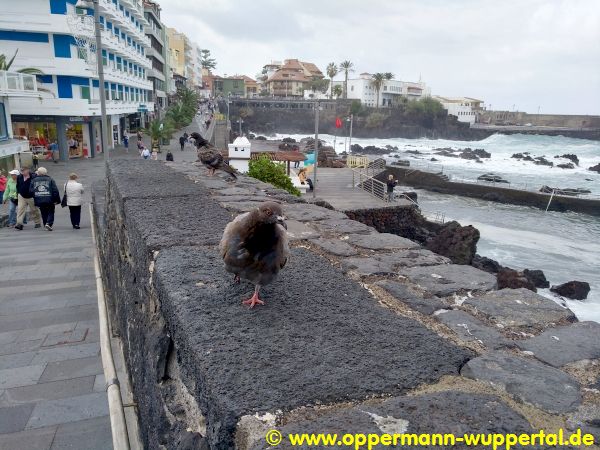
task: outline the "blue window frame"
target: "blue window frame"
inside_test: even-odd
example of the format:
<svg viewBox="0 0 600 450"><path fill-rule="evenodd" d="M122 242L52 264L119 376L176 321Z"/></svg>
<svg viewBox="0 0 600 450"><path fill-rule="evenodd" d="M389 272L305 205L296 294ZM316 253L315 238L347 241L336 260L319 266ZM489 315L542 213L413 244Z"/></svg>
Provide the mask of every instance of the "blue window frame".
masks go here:
<svg viewBox="0 0 600 450"><path fill-rule="evenodd" d="M5 109L4 103L0 101L0 140L6 140L9 138L8 131L8 124Z"/></svg>

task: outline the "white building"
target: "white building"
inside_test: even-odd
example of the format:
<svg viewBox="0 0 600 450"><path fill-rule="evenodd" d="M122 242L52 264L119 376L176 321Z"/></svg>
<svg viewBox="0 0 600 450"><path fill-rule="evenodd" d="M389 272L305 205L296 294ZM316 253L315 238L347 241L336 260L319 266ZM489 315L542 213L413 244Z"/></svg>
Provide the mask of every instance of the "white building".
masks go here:
<svg viewBox="0 0 600 450"><path fill-rule="evenodd" d="M18 155L22 152L30 150L28 141L13 138L13 134L11 118L11 102L21 98L39 98L40 93L37 90L37 84L35 76L13 72L0 71L0 169L4 174L16 167L20 166L18 159Z"/></svg>
<svg viewBox="0 0 600 450"><path fill-rule="evenodd" d="M92 64L86 63L86 54L76 44L67 17L72 14L91 15L93 11L83 9L75 10L76 0L29 0L20 2L4 2L0 18L0 52L10 57L19 50L11 70L34 66L45 73L38 77L38 89L44 92L41 98L17 98L11 104L14 135L31 140L31 136L41 136L47 141L57 141L62 159L94 155L99 148L100 121L99 82ZM107 145L120 141L126 129L143 125L148 111L153 111L154 106L150 99L153 86L146 76L151 64L146 55L151 40L143 33L147 24L141 0L99 0L103 47L102 58L104 65L108 126L114 140ZM72 139L77 142L77 148L69 149L67 143Z"/></svg>
<svg viewBox="0 0 600 450"><path fill-rule="evenodd" d="M482 106L483 101L467 97L445 97L436 95L432 97L439 101L447 111L449 116L450 115L456 116L460 122L475 123L477 115L477 112L482 110Z"/></svg>
<svg viewBox="0 0 600 450"><path fill-rule="evenodd" d="M247 173L249 169L249 162L251 158L251 144L245 136L241 136L236 138L231 144L228 144L228 157L230 166L242 173Z"/></svg>
<svg viewBox="0 0 600 450"><path fill-rule="evenodd" d="M363 105L372 107L381 106L392 106L401 102L403 97L409 100L418 99L430 96L430 88L423 82L409 82L397 80L385 80L383 83L379 92L379 98L377 98L377 91L373 85L372 74L368 73L361 73L358 78L348 79L347 94L348 99L355 99L360 100ZM334 81L333 86L339 85L344 87L344 81Z"/></svg>

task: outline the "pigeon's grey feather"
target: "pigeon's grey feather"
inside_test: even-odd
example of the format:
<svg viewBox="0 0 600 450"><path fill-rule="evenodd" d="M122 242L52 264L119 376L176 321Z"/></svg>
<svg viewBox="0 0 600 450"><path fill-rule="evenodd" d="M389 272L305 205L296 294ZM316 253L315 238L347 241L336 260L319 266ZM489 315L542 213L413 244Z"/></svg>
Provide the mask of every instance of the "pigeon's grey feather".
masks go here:
<svg viewBox="0 0 600 450"><path fill-rule="evenodd" d="M226 226L220 245L220 251L224 261L226 270L259 286L271 283L285 265L289 257L289 251L287 234L282 221L282 210L279 204L272 202L266 202L256 209L238 216Z"/></svg>
<svg viewBox="0 0 600 450"><path fill-rule="evenodd" d="M230 174L233 178L237 178L235 169L225 162L221 153L200 135L199 133L194 132L190 135L194 140L195 144L198 149L198 155L199 161L203 163L209 170L222 170ZM205 148L204 151L200 149Z"/></svg>

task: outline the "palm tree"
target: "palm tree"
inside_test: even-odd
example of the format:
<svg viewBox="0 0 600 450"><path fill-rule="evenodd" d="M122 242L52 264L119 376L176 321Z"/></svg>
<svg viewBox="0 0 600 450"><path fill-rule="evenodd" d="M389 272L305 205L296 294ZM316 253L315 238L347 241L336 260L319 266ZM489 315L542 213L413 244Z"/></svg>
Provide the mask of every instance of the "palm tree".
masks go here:
<svg viewBox="0 0 600 450"><path fill-rule="evenodd" d="M339 70L335 63L331 62L332 63L329 63L326 69L326 72L330 79L330 100L333 96L333 78L338 74Z"/></svg>
<svg viewBox="0 0 600 450"><path fill-rule="evenodd" d="M387 81L394 79L394 74L390 72L386 72L385 74L384 72L384 76L385 80L389 80Z"/></svg>
<svg viewBox="0 0 600 450"><path fill-rule="evenodd" d="M7 58L4 54L0 54L0 70L8 71L12 65L18 53L18 49L17 49L11 59L7 62ZM29 67L27 68L23 68L16 71L16 72L26 74L41 75L45 74L41 70L36 68Z"/></svg>
<svg viewBox="0 0 600 450"><path fill-rule="evenodd" d="M386 74L382 73L376 73L372 75L372 77L371 82L376 91L376 107L379 108L379 95L382 85L383 87L384 82L386 79Z"/></svg>
<svg viewBox="0 0 600 450"><path fill-rule="evenodd" d="M160 144L163 139L167 140L171 138L173 131L174 131L171 122L168 120L162 121L155 119L147 124L147 130L148 134L151 138L152 148L157 148L160 152Z"/></svg>
<svg viewBox="0 0 600 450"><path fill-rule="evenodd" d="M354 71L354 66L352 62L348 60L344 60L346 61L341 62L339 66L340 70L344 72L345 76L344 87L344 98L347 99L347 89L348 77L348 73Z"/></svg>

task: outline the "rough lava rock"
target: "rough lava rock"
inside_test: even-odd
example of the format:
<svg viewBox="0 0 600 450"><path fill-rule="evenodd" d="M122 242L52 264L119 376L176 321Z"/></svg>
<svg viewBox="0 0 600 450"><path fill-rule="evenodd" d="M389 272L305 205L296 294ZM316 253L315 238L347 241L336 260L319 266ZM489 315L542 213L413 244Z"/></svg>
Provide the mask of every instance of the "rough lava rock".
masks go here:
<svg viewBox="0 0 600 450"><path fill-rule="evenodd" d="M588 169L589 171L593 171L599 173L600 173L600 163L594 166L589 167Z"/></svg>
<svg viewBox="0 0 600 450"><path fill-rule="evenodd" d="M590 287L589 283L585 282L577 281L569 281L569 282L556 286L552 286L549 290L569 299L582 300L586 299L590 291Z"/></svg>
<svg viewBox="0 0 600 450"><path fill-rule="evenodd" d="M539 335L523 341L518 341L517 345L523 350L532 352L536 358L555 367L560 367L575 361L598 359L600 358L600 324L596 322L579 322L566 326L562 326L550 329Z"/></svg>
<svg viewBox="0 0 600 450"><path fill-rule="evenodd" d="M568 159L574 163L574 164L579 165L579 160L576 154L564 154L562 155L558 155L554 157L557 158L563 158Z"/></svg>
<svg viewBox="0 0 600 450"><path fill-rule="evenodd" d="M485 291L495 289L497 285L496 278L492 275L468 265L447 264L431 266L401 268L398 273L407 278L412 282L424 288L430 293L437 296L447 296L457 292L474 291Z"/></svg>
<svg viewBox="0 0 600 450"><path fill-rule="evenodd" d="M475 255L477 245L480 235L479 231L471 225L467 226L461 226L457 221L452 221L447 224L431 239L426 243L426 248L434 252L449 258L456 264L462 264L466 265L471 264Z"/></svg>
<svg viewBox="0 0 600 450"><path fill-rule="evenodd" d="M393 280L382 280L375 283L375 285L379 286L389 293L393 297L399 301L406 304L411 308L423 314L430 315L436 311L441 309L445 306L437 297L431 296L425 296L417 292L406 285Z"/></svg>
<svg viewBox="0 0 600 450"><path fill-rule="evenodd" d="M563 163L561 164L557 164L556 167L564 169L574 169L575 167L573 163Z"/></svg>
<svg viewBox="0 0 600 450"><path fill-rule="evenodd" d="M499 272L504 267L494 260L493 259L476 254L473 259L471 263L472 266L485 271L489 273L493 273L495 274Z"/></svg>
<svg viewBox="0 0 600 450"><path fill-rule="evenodd" d="M505 328L528 329L544 329L552 325L569 322L577 322L575 315L568 309L562 307L552 300L523 288L518 289L505 289L488 292L482 295L478 295L465 299L463 306L467 306Z"/></svg>
<svg viewBox="0 0 600 450"><path fill-rule="evenodd" d="M541 270L537 270L523 269L523 275L537 288L549 288L550 284L546 278L544 272Z"/></svg>
<svg viewBox="0 0 600 450"><path fill-rule="evenodd" d="M455 332L463 341L470 342L474 341L479 343L489 349L497 349L505 347L514 347L514 342L506 338L495 329L485 324L481 321L464 311L460 310L443 310L436 313L435 317Z"/></svg>
<svg viewBox="0 0 600 450"><path fill-rule="evenodd" d="M575 410L581 402L580 386L576 380L566 373L537 361L517 356L500 351L495 351L483 355L469 361L461 370L461 375L474 379L488 382L492 384L502 386L511 396L520 401L529 403L545 411L553 413L563 413Z"/></svg>
<svg viewBox="0 0 600 450"><path fill-rule="evenodd" d="M511 289L525 288L534 292L537 292L536 286L524 273L508 268L501 268L497 274L498 285L498 289L510 288Z"/></svg>

